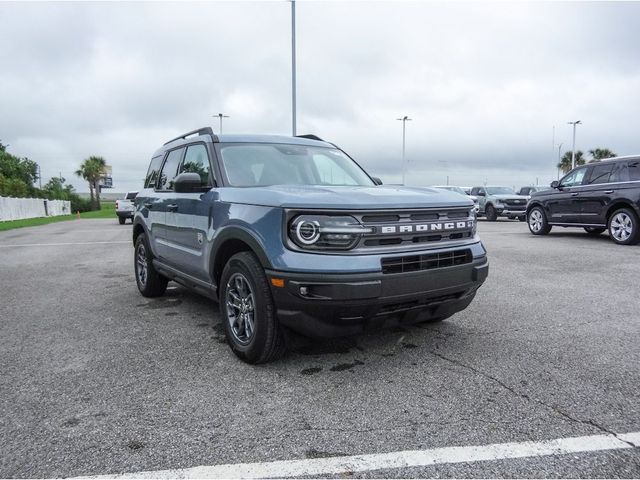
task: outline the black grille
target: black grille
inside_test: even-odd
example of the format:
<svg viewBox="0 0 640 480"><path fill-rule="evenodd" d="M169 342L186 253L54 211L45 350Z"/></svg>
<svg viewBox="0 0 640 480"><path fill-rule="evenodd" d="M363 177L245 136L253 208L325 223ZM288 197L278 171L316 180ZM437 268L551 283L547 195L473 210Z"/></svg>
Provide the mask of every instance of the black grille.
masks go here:
<svg viewBox="0 0 640 480"><path fill-rule="evenodd" d="M519 200L509 199L504 201L506 205L518 207L524 209L526 206L526 200Z"/></svg>
<svg viewBox="0 0 640 480"><path fill-rule="evenodd" d="M461 265L472 262L472 252L468 249L445 252L420 255L412 255L382 259L382 270L383 274L391 274L412 272Z"/></svg>

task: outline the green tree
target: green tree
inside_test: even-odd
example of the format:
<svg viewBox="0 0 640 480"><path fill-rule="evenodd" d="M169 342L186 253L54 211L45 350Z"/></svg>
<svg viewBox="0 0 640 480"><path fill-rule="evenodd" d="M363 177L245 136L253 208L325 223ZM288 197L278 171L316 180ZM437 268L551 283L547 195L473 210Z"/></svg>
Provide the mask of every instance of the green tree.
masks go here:
<svg viewBox="0 0 640 480"><path fill-rule="evenodd" d="M596 148L588 151L592 158L589 163L598 162L605 159L611 158L617 156L617 154L606 148Z"/></svg>
<svg viewBox="0 0 640 480"><path fill-rule="evenodd" d="M560 162L557 164L557 168L561 169L563 173L567 173L571 170L572 166L572 151L567 151L562 157ZM584 155L582 151L578 150L575 156L575 164L576 166L580 165L584 165L585 163Z"/></svg>
<svg viewBox="0 0 640 480"><path fill-rule="evenodd" d="M89 183L91 202L95 210L100 210L100 188L99 183L101 178L104 174L106 165L104 158L97 156L91 156L84 160L80 167L75 173L78 176L84 179Z"/></svg>
<svg viewBox="0 0 640 480"><path fill-rule="evenodd" d="M32 185L38 178L38 164L27 158L20 158L6 151L6 146L2 145L0 152L0 174L3 178L0 190L0 194L5 195L25 197L30 196L37 196L37 189Z"/></svg>

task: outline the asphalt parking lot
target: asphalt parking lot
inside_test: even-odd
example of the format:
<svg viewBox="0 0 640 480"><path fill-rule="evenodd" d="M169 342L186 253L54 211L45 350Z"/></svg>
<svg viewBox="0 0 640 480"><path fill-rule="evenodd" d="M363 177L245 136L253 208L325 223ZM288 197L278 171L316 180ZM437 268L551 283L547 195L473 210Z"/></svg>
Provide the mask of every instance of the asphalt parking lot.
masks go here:
<svg viewBox="0 0 640 480"><path fill-rule="evenodd" d="M592 238L577 230L559 230L546 237L532 237L523 222L481 222L479 229L490 256L491 274L470 308L441 324L395 329L353 338L303 344L279 362L256 367L240 363L227 347L219 324L215 303L174 286L163 299L145 299L137 293L132 267L131 225L119 226L115 220L77 220L0 233L0 477L67 477L190 468L195 466L305 459L542 440L640 431L640 298L640 247L615 246L605 234ZM640 477L640 448L605 451L355 472L349 477Z"/></svg>

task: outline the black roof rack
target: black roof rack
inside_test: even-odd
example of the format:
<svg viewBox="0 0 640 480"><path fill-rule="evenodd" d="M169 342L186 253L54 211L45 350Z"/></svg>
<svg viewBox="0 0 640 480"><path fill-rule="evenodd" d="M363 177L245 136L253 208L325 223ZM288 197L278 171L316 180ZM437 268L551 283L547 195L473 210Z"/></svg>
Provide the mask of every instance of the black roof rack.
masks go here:
<svg viewBox="0 0 640 480"><path fill-rule="evenodd" d="M185 139L190 136L195 135L210 135L214 143L219 141L217 137L214 133L211 127L204 127L199 129L186 133L171 140L163 144L166 145L177 140Z"/></svg>
<svg viewBox="0 0 640 480"><path fill-rule="evenodd" d="M313 134L306 134L304 135L296 135L297 138L303 138L320 141L324 141L324 140L317 136Z"/></svg>

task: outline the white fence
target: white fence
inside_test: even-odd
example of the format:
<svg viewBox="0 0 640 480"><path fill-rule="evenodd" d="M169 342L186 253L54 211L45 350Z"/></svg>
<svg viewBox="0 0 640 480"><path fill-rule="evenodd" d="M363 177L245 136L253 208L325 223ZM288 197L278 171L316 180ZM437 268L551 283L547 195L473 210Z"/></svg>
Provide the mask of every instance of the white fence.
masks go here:
<svg viewBox="0 0 640 480"><path fill-rule="evenodd" d="M16 220L23 219L50 216L68 215L71 214L71 206L69 201L26 198L0 197L0 221Z"/></svg>

